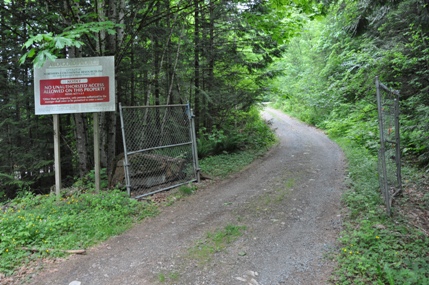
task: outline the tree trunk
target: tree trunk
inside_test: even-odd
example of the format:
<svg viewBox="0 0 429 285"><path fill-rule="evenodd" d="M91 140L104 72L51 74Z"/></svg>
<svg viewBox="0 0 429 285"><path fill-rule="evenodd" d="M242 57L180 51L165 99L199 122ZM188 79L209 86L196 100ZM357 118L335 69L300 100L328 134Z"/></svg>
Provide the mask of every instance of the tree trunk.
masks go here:
<svg viewBox="0 0 429 285"><path fill-rule="evenodd" d="M107 168L107 175L112 175L113 165L117 152L117 142L118 136L116 135L121 133L117 131L117 112L108 112L106 113L101 113L100 118L100 126L101 146L100 152L102 167ZM125 0L108 0L107 7L107 18L114 23L124 24ZM118 51L118 47L122 44L124 36L124 32L123 28L116 28L116 35L106 35L107 39L106 49L102 54L109 55L115 55ZM118 107L120 98L118 92L118 83L116 80L115 101ZM115 66L116 72L121 72L117 68L116 63Z"/></svg>
<svg viewBox="0 0 429 285"><path fill-rule="evenodd" d="M207 86L209 94L213 94L214 90L214 83L215 79L214 75L215 61L215 47L214 43L215 17L215 7L214 0L210 0L209 7L209 49L208 58L209 56L208 63L208 82ZM214 108L213 99L208 101L207 112L208 112L207 117L206 127L208 132L211 132L213 125L213 117L217 115L213 109Z"/></svg>
<svg viewBox="0 0 429 285"><path fill-rule="evenodd" d="M85 114L77 113L73 115L75 126L75 136L76 144L78 159L78 171L81 178L82 178L90 171L91 167L90 153L89 148L88 129L88 125L87 120ZM68 58L78 58L82 56L81 49L75 48L73 47L69 49ZM73 15L73 11L71 11L69 4L67 0L65 0L63 4L65 10L68 15ZM77 18L64 18L65 25L70 25L74 22L78 22L80 20Z"/></svg>
<svg viewBox="0 0 429 285"><path fill-rule="evenodd" d="M199 4L198 0L194 0L194 10L195 8L194 15L194 98L195 128L197 133L198 133L200 122L200 103L199 105L200 99L200 66L199 62L200 50L200 29L199 8Z"/></svg>
<svg viewBox="0 0 429 285"><path fill-rule="evenodd" d="M105 48L105 44L106 32L103 30L96 35L96 50L98 54L98 55L102 55L104 52ZM105 17L104 8L104 0L95 0L95 7L98 19L98 21L102 22L105 21L106 15Z"/></svg>
<svg viewBox="0 0 429 285"><path fill-rule="evenodd" d="M78 158L78 168L80 177L83 178L89 171L91 169L89 148L88 137L88 128L85 114L80 113L76 113L73 117L75 122L75 135L76 143Z"/></svg>

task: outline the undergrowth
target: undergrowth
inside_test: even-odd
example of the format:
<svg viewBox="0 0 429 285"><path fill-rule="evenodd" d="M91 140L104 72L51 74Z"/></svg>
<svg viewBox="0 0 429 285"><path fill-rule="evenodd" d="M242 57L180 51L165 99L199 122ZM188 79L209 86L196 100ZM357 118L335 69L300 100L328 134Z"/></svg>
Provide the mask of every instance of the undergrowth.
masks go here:
<svg viewBox="0 0 429 285"><path fill-rule="evenodd" d="M230 153L226 153L214 156L207 157L200 161L199 165L203 174L206 174L212 177L223 178L227 177L229 175L242 169L264 153L266 152L266 149L261 149L259 150L249 150L228 154Z"/></svg>
<svg viewBox="0 0 429 285"><path fill-rule="evenodd" d="M360 147L345 140L340 140L339 142L346 154L349 164L348 173L350 190L345 193L343 199L347 207L347 215L345 219L344 228L340 238L341 248L338 254L338 267L334 275L333 283L345 285L350 284L358 285L363 284L416 285L429 284L429 256L428 251L429 239L422 231L410 225L398 211L393 208L393 216L389 217L386 213L379 191L377 173L377 160L367 149Z"/></svg>
<svg viewBox="0 0 429 285"><path fill-rule="evenodd" d="M29 193L17 198L2 208L0 212L0 272L7 275L11 274L22 264L31 260L43 257L55 257L64 255L66 250L84 249L106 239L110 236L120 234L130 227L134 222L148 216L154 216L157 212L157 208L149 203L142 203L130 198L124 193L117 190L105 191L99 194L86 193L73 195L59 200L53 195L34 195Z"/></svg>
<svg viewBox="0 0 429 285"><path fill-rule="evenodd" d="M237 110L232 113L225 120L220 123L218 127L214 126L212 129L208 130L204 127L200 128L197 141L198 156L201 158L205 158L210 156L264 148L271 145L276 139L274 134L269 125L261 118L259 108L253 107L247 112Z"/></svg>

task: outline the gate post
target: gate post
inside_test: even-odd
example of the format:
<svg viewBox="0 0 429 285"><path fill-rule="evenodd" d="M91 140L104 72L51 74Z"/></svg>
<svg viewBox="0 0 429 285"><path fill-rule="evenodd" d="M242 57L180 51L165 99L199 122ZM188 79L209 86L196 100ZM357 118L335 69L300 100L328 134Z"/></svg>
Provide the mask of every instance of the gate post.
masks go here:
<svg viewBox="0 0 429 285"><path fill-rule="evenodd" d="M390 195L389 190L387 184L387 175L385 155L385 144L384 129L383 114L382 116L383 110L380 89L380 84L378 76L376 76L376 92L377 96L378 116L379 125L380 143L379 158L381 161L381 169L382 173L380 175L384 176L379 179L380 186L385 202L386 206L386 210L389 216L391 214L390 209Z"/></svg>
<svg viewBox="0 0 429 285"><path fill-rule="evenodd" d="M129 166L127 154L127 150L125 133L125 129L124 124L122 107L121 102L119 102L120 118L122 135L123 139L124 153L124 163L123 161L124 167L124 175L127 191L127 193L130 197L131 193L131 188L129 176Z"/></svg>
<svg viewBox="0 0 429 285"><path fill-rule="evenodd" d="M187 107L189 111L190 123L190 128L192 143L192 150L194 159L193 160L196 178L197 179L197 183L200 183L200 170L198 162L198 158L197 143L195 131L195 121L194 119L195 117L191 108L190 107L189 102Z"/></svg>

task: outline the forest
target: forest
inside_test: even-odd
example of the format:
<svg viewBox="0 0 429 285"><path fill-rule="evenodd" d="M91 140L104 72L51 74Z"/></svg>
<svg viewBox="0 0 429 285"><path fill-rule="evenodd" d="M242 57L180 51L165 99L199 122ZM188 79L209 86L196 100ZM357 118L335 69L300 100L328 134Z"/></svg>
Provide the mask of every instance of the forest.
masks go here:
<svg viewBox="0 0 429 285"><path fill-rule="evenodd" d="M380 80L393 90L398 90L400 94L401 143L403 158L426 170L429 163L428 135L429 103L427 93L428 88L427 69L429 61L428 53L429 9L427 3L420 1L339 1L330 6L330 13L325 17L309 22L301 32L299 37L292 39L287 49L284 59L275 63L276 69L285 71L284 76L278 77L272 87L273 98L286 109L296 114L304 121L327 130L330 135L346 137L374 152L378 150L378 128L375 89L375 77L379 76Z"/></svg>
<svg viewBox="0 0 429 285"><path fill-rule="evenodd" d="M48 194L54 183L53 162L54 148L52 115L34 115L34 66L56 58L71 58L101 56L115 56L116 102L128 106L161 105L189 103L194 110L199 157L214 159L218 155L229 155L245 150L251 151L272 144L272 138L258 115L262 103L267 103L323 130L340 145L348 155L350 188L343 199L348 211L340 241L342 247L335 253L338 263L333 284L429 284L428 233L429 199L427 177L429 164L429 2L422 0L338 0L334 1L288 0L144 0L64 0L58 1L0 0L0 188L0 202L5 203L16 197L20 199L14 208L37 206L42 198L34 199L33 194ZM401 154L404 166L404 196L396 201L394 217L388 217L381 206L376 169L376 159L379 146L377 105L375 85L376 75L386 86L400 93ZM63 183L65 187L92 176L93 168L93 115L85 113L60 115ZM123 150L118 112L98 113L101 136L101 162L106 180L111 173L115 159ZM17 227L24 214L13 219L13 208L4 207L4 227L10 213L10 233L0 240L0 252L6 257L0 263L0 271L11 274L19 262L15 255L8 255L11 244L38 244ZM91 197L67 198L64 202L78 208L79 199L92 206L105 204L107 211L113 211L106 201L128 206L126 212L115 214L118 224L124 225L123 213L128 218L137 213L140 206L115 192L112 196ZM54 200L50 201L46 211L57 212ZM156 210L151 206L143 215L155 215ZM78 217L74 216L65 224L69 229ZM54 218L51 227L61 227ZM22 243L16 241L21 234L23 239ZM107 217L104 212L96 217Z"/></svg>
<svg viewBox="0 0 429 285"><path fill-rule="evenodd" d="M116 102L127 106L190 103L194 110L201 157L226 151L233 151L259 142L257 137L239 136L251 116L247 112L263 101L273 101L279 107L293 113L302 120L327 130L329 134L347 137L373 151L377 149L377 118L374 92L374 77L379 76L381 81L401 94L401 136L404 157L424 168L429 164L427 79L428 53L428 6L423 1L337 1L330 3L307 1L79 1L4 1L0 11L1 38L0 57L1 135L0 164L1 198L13 197L22 189L30 189L36 193L45 193L53 184L53 145L51 116L36 116L34 112L33 65L56 58L114 55L117 85ZM93 167L92 118L89 114L61 115L61 149L64 186L88 174ZM123 152L118 112L99 113L101 133L101 154L102 166L109 176L115 156Z"/></svg>
<svg viewBox="0 0 429 285"><path fill-rule="evenodd" d="M1 137L0 164L1 198L12 198L19 192L30 190L35 193L46 193L53 184L53 144L52 117L44 115L38 116L34 115L33 65L40 66L47 60L59 58L102 56L115 56L116 102L126 106L182 104L189 102L194 110L197 131L201 145L200 156L206 156L224 151L232 151L258 143L259 138L240 135L246 124L250 125L248 112L258 103L262 101L267 80L275 76L267 67L282 55L285 42L301 28L303 21L302 14L318 13L319 8L315 3L223 1L100 1L12 1L2 0L0 12L1 45L0 50ZM60 116L63 186L71 185L76 179L86 177L93 167L92 114L79 113ZM113 160L123 151L118 112L99 113L101 166L110 176Z"/></svg>
<svg viewBox="0 0 429 285"><path fill-rule="evenodd" d="M423 168L429 164L427 79L428 51L427 42L428 6L420 1L338 1L331 3L318 3L310 1L121 1L2 1L0 13L1 37L1 111L2 141L0 171L3 197L12 197L21 189L31 189L37 193L44 193L53 183L53 160L52 117L34 115L33 65L55 58L114 55L117 89L115 102L125 105L162 105L189 102L194 110L201 156L237 150L255 142L257 138L244 138L238 135L248 121L246 113L263 101L272 101L307 122L328 130L330 134L348 137L374 151L377 147L377 118L374 92L374 79L377 75L387 86L401 93L401 125L403 154ZM85 176L93 168L92 143L92 115L82 114L61 115L61 149L65 185ZM100 113L102 167L110 173L115 156L123 152L118 112Z"/></svg>

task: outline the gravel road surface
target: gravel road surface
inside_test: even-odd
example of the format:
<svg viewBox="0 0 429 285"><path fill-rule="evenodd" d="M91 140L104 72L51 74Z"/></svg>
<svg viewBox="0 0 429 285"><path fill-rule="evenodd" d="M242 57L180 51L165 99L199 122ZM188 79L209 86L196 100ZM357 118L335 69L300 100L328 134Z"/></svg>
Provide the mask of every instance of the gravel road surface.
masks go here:
<svg viewBox="0 0 429 285"><path fill-rule="evenodd" d="M262 285L299 284L307 285L328 283L328 279L335 264L326 257L330 250L336 247L336 242L341 226L340 197L344 188L345 165L342 151L320 131L299 122L278 111L267 108L264 114L265 118L271 120L279 138L279 143L265 156L229 179L203 187L194 194L167 207L156 217L145 220L127 232L89 250L86 255L77 255L48 266L27 284L81 285L130 284L163 284ZM204 246L208 234L224 229L229 225L243 230L237 238L212 252L205 252L202 257L196 257L191 251Z"/></svg>

